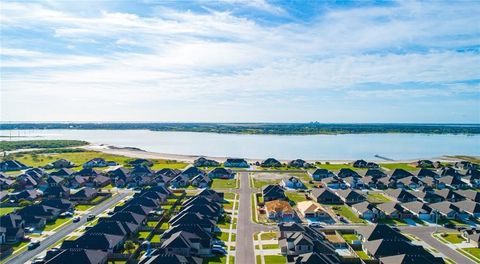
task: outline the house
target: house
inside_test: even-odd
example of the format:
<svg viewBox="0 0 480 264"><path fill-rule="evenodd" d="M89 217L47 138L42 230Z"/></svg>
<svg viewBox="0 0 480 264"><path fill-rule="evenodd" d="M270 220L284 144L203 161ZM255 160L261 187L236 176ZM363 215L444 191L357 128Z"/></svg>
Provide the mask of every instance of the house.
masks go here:
<svg viewBox="0 0 480 264"><path fill-rule="evenodd" d="M363 160L358 160L354 161L352 165L354 166L352 167L359 168L366 168L367 164L367 161Z"/></svg>
<svg viewBox="0 0 480 264"><path fill-rule="evenodd" d="M123 237L115 235L100 233L87 232L78 238L74 240L64 240L61 246L61 249L88 249L106 251L104 252L112 253L117 250L121 249L123 246Z"/></svg>
<svg viewBox="0 0 480 264"><path fill-rule="evenodd" d="M460 161L455 163L455 167L461 169L466 170L475 169L479 168L479 165L468 161Z"/></svg>
<svg viewBox="0 0 480 264"><path fill-rule="evenodd" d="M417 218L421 220L432 220L434 216L434 215L431 208L426 204L422 202L418 201L411 201L413 202L401 203L402 207L410 212Z"/></svg>
<svg viewBox="0 0 480 264"><path fill-rule="evenodd" d="M232 170L224 168L215 168L208 173L208 176L213 179L213 178L230 179L234 178L235 174Z"/></svg>
<svg viewBox="0 0 480 264"><path fill-rule="evenodd" d="M357 172L349 168L342 168L337 172L337 176L341 178L345 178L350 177L359 178L360 176Z"/></svg>
<svg viewBox="0 0 480 264"><path fill-rule="evenodd" d="M128 162L126 163L133 167L144 166L150 167L153 166L153 162L147 159L142 159L138 158L140 159L135 159Z"/></svg>
<svg viewBox="0 0 480 264"><path fill-rule="evenodd" d="M326 169L316 169L314 173L311 175L313 179L314 180L319 181L325 178L332 177L334 176L334 173Z"/></svg>
<svg viewBox="0 0 480 264"><path fill-rule="evenodd" d="M181 213L173 217L169 220L169 222L171 226L180 225L187 225L196 224L203 228L205 231L210 232L214 232L216 228L216 221L205 216L199 213L191 213L185 212L187 213Z"/></svg>
<svg viewBox="0 0 480 264"><path fill-rule="evenodd" d="M334 264L339 263L340 260L339 260L337 256L332 254L328 255L324 254L320 254L316 252L308 252L310 253L306 253L297 255L287 256L287 263L290 264Z"/></svg>
<svg viewBox="0 0 480 264"><path fill-rule="evenodd" d="M141 258L139 264L162 264L166 263L171 264L201 264L203 263L203 259L199 257L191 256L185 256L176 254L166 253L168 254L163 254L153 255Z"/></svg>
<svg viewBox="0 0 480 264"><path fill-rule="evenodd" d="M441 189L446 187L450 187L456 189L466 189L468 188L468 184L466 182L462 181L460 177L458 177L447 175L448 176L444 176L438 179L438 188Z"/></svg>
<svg viewBox="0 0 480 264"><path fill-rule="evenodd" d="M362 202L366 201L366 197L357 191L350 189L346 189L348 190L335 190L335 194L345 203L350 205L351 204L359 203Z"/></svg>
<svg viewBox="0 0 480 264"><path fill-rule="evenodd" d="M418 168L433 168L433 161L429 160L419 160L415 162L414 161L413 165Z"/></svg>
<svg viewBox="0 0 480 264"><path fill-rule="evenodd" d="M172 234L167 238L163 238L159 249L168 254L180 255L188 257L195 256L205 256L211 254L211 239L203 239L195 233L181 230L177 232Z"/></svg>
<svg viewBox="0 0 480 264"><path fill-rule="evenodd" d="M16 160L6 160L1 162L0 163L0 171L14 171L23 170L29 168L29 167L22 163Z"/></svg>
<svg viewBox="0 0 480 264"><path fill-rule="evenodd" d="M473 246L477 248L480 248L480 230L474 229L476 228L472 228L470 229L466 229L462 231L462 237L465 238L466 242L466 243L470 243Z"/></svg>
<svg viewBox="0 0 480 264"><path fill-rule="evenodd" d="M15 182L16 181L5 176L0 174L0 190L5 190L10 189Z"/></svg>
<svg viewBox="0 0 480 264"><path fill-rule="evenodd" d="M91 179L92 184L91 187L98 188L104 187L110 184L111 184L111 179L108 177L101 175L99 175Z"/></svg>
<svg viewBox="0 0 480 264"><path fill-rule="evenodd" d="M204 157L200 157L194 161L193 166L198 167L215 167L220 166L220 163L214 160L208 159Z"/></svg>
<svg viewBox="0 0 480 264"><path fill-rule="evenodd" d="M154 171L153 171L147 166L136 166L130 171L130 175L135 178L136 177L151 177L154 175Z"/></svg>
<svg viewBox="0 0 480 264"><path fill-rule="evenodd" d="M55 161L46 165L45 168L46 169L54 169L71 168L75 166L75 164L74 163L68 160L64 159L59 159Z"/></svg>
<svg viewBox="0 0 480 264"><path fill-rule="evenodd" d="M64 183L66 179L58 176L51 176L47 178L46 182L48 185L49 186L58 186Z"/></svg>
<svg viewBox="0 0 480 264"><path fill-rule="evenodd" d="M384 193L391 197L400 202L409 202L414 201L417 199L415 195L414 195L410 192L403 189L389 189L385 191L384 192Z"/></svg>
<svg viewBox="0 0 480 264"><path fill-rule="evenodd" d="M95 177L101 174L100 173L100 172L91 167L86 167L88 168L84 168L79 171L75 173L75 175L86 176Z"/></svg>
<svg viewBox="0 0 480 264"><path fill-rule="evenodd" d="M28 224L28 219L31 217L37 218L41 218L45 219L45 223L51 222L56 220L61 212L59 209L45 205L37 204L33 204L35 205L30 205L25 207L15 212L19 215L24 219L27 226L32 226ZM37 223L37 221L34 222Z"/></svg>
<svg viewBox="0 0 480 264"><path fill-rule="evenodd" d="M155 175L168 176L166 177L172 178L180 174L181 172L181 171L177 169L165 168L156 172Z"/></svg>
<svg viewBox="0 0 480 264"><path fill-rule="evenodd" d="M329 258L334 257L334 263L340 263L339 259L335 259L336 254L334 246L325 239L326 235L322 232L320 230L292 222L279 223L279 242L281 254L287 256L287 259L294 256L315 252Z"/></svg>
<svg viewBox="0 0 480 264"><path fill-rule="evenodd" d="M23 220L21 216L16 214L11 213L1 216L0 217L1 228L0 233L3 238L3 242L8 243L16 243L23 240L24 236L25 221Z"/></svg>
<svg viewBox="0 0 480 264"><path fill-rule="evenodd" d="M280 183L281 186L285 188L294 189L305 189L306 187L298 177L293 176L286 179L282 179L282 180Z"/></svg>
<svg viewBox="0 0 480 264"><path fill-rule="evenodd" d="M182 188L188 186L190 181L188 176L181 174L172 179L169 183L172 188Z"/></svg>
<svg viewBox="0 0 480 264"><path fill-rule="evenodd" d="M463 196L458 192L447 188L448 189L436 190L435 193L436 194L440 196L445 200L452 202L456 202L458 201L465 200L465 197Z"/></svg>
<svg viewBox="0 0 480 264"><path fill-rule="evenodd" d="M20 175L19 175L16 180L21 187L21 188L26 189L33 189L39 187L40 184L41 186L42 179L40 178L36 178L32 176L24 174Z"/></svg>
<svg viewBox="0 0 480 264"><path fill-rule="evenodd" d="M460 190L456 191L458 194L472 201L476 202L480 202L480 192L472 190Z"/></svg>
<svg viewBox="0 0 480 264"><path fill-rule="evenodd" d="M323 178L321 181L323 185L323 186L327 186L328 188L335 189L345 189L346 187L346 185L343 179L339 178L335 176L336 177L333 177Z"/></svg>
<svg viewBox="0 0 480 264"><path fill-rule="evenodd" d="M469 186L473 188L479 188L480 186L480 176L468 175L469 176L462 177L461 180L463 181Z"/></svg>
<svg viewBox="0 0 480 264"><path fill-rule="evenodd" d="M403 254L411 255L417 258L421 257L427 261L424 263L443 263L443 259L439 258L436 258L423 248L423 246L411 244L411 243L404 240L396 241L398 240L392 240L388 238L384 238L386 239L381 239L370 241L363 243L363 247L367 254L375 258L381 258L395 256Z"/></svg>
<svg viewBox="0 0 480 264"><path fill-rule="evenodd" d="M403 188L416 189L422 186L423 184L423 182L418 178L414 176L409 176L407 177L406 177L396 180L396 188Z"/></svg>
<svg viewBox="0 0 480 264"><path fill-rule="evenodd" d="M315 201L321 204L343 204L343 200L332 191L326 188L314 188L310 194L311 198Z"/></svg>
<svg viewBox="0 0 480 264"><path fill-rule="evenodd" d="M298 168L312 168L313 166L312 164L308 163L304 160L300 159L297 159L290 161L288 164L289 167Z"/></svg>
<svg viewBox="0 0 480 264"><path fill-rule="evenodd" d="M190 182L191 185L200 188L205 188L209 186L211 181L211 178L206 175L202 174L199 174L191 179Z"/></svg>
<svg viewBox="0 0 480 264"><path fill-rule="evenodd" d="M69 211L69 212L73 212L75 207L73 202L70 201L65 199L45 199L39 204L42 205L54 208L60 210L61 213Z"/></svg>
<svg viewBox="0 0 480 264"><path fill-rule="evenodd" d="M429 177L433 178L437 178L440 176L434 171L429 169L423 168L422 168L418 170L413 174L416 176L420 178Z"/></svg>
<svg viewBox="0 0 480 264"><path fill-rule="evenodd" d="M417 255L403 254L399 254L401 255L396 255L385 257L381 257L379 258L380 264L405 264L424 263L436 263L440 264L445 262L442 258L438 257L425 256Z"/></svg>
<svg viewBox="0 0 480 264"><path fill-rule="evenodd" d="M413 176L413 174L408 171L405 170L400 168L397 168L393 170L388 172L387 175L391 177L389 178L396 180L410 176Z"/></svg>
<svg viewBox="0 0 480 264"><path fill-rule="evenodd" d="M23 190L23 191L11 193L8 194L8 200L12 202L18 202L22 200L33 201L37 200L37 199L41 198L42 194L42 193L36 190Z"/></svg>
<svg viewBox="0 0 480 264"><path fill-rule="evenodd" d="M50 174L51 176L68 177L73 176L75 172L72 170L67 168L63 168L58 170L54 172L51 172Z"/></svg>
<svg viewBox="0 0 480 264"><path fill-rule="evenodd" d="M461 201L453 203L453 206L457 207L459 212L463 212L467 214L473 218L480 218L480 203L475 202L470 200L463 200L465 201Z"/></svg>
<svg viewBox="0 0 480 264"><path fill-rule="evenodd" d="M379 211L375 206L375 205L370 203L366 201L362 202L351 205L352 210L358 214L360 218L366 219L371 221L378 218Z"/></svg>
<svg viewBox="0 0 480 264"><path fill-rule="evenodd" d="M101 158L94 158L84 163L83 166L85 168L101 167L105 167L109 166L109 165L105 159Z"/></svg>
<svg viewBox="0 0 480 264"><path fill-rule="evenodd" d="M222 203L224 200L224 193L222 192L218 192L214 190L210 189L205 189L197 193L196 197L205 197L217 203Z"/></svg>
<svg viewBox="0 0 480 264"><path fill-rule="evenodd" d="M378 204L376 206L380 213L379 214L379 218L399 218L399 219L410 216L411 215L410 213L405 211L405 210L401 205L400 203L394 202L388 202L384 203Z"/></svg>
<svg viewBox="0 0 480 264"><path fill-rule="evenodd" d="M50 186L46 188L43 192L43 196L50 199L53 198L69 198L70 196L70 189L66 187L63 185L59 185L55 186Z"/></svg>
<svg viewBox="0 0 480 264"><path fill-rule="evenodd" d="M77 188L84 187L87 182L88 182L89 178L85 176L82 176L76 175L72 177L72 178L68 180L68 186L75 189Z"/></svg>
<svg viewBox="0 0 480 264"><path fill-rule="evenodd" d="M295 216L294 211L289 202L281 200L272 200L265 202L265 208L269 219L288 220L292 219Z"/></svg>
<svg viewBox="0 0 480 264"><path fill-rule="evenodd" d="M264 186L262 190L262 194L264 202L270 201L273 200L286 200L286 195L285 197L284 189L278 185L266 185L268 186Z"/></svg>
<svg viewBox="0 0 480 264"><path fill-rule="evenodd" d="M310 201L301 201L303 202L298 202L296 206L301 215L305 218L325 219L329 219L330 217L328 213L326 211L320 204Z"/></svg>
<svg viewBox="0 0 480 264"><path fill-rule="evenodd" d="M437 203L429 204L429 207L432 208L432 209L435 214L438 213L441 218L452 219L458 218L457 217L459 213L457 207L452 204L453 203L446 201L445 201Z"/></svg>
<svg viewBox="0 0 480 264"><path fill-rule="evenodd" d="M261 162L260 166L263 167L280 167L282 166L281 162L273 158L269 158Z"/></svg>
<svg viewBox="0 0 480 264"><path fill-rule="evenodd" d="M224 162L224 166L227 167L244 168L248 168L250 167L247 161L243 159L235 158L229 158Z"/></svg>
<svg viewBox="0 0 480 264"><path fill-rule="evenodd" d="M430 192L416 191L414 192L409 192L413 195L419 200L423 202L424 203L434 203L443 201L444 199L443 197L439 195L434 192Z"/></svg>
<svg viewBox="0 0 480 264"><path fill-rule="evenodd" d="M73 264L103 264L107 263L108 253L104 251L99 250L95 250L76 248L71 248L67 249L63 249L49 250L46 254L44 262L46 264L62 264L66 263Z"/></svg>
<svg viewBox="0 0 480 264"><path fill-rule="evenodd" d="M200 174L204 175L205 173L204 171L196 167L189 167L180 174L186 176L190 179Z"/></svg>
<svg viewBox="0 0 480 264"><path fill-rule="evenodd" d="M398 241L407 240L407 238L402 234L400 232L385 224L376 224L372 225L360 226L354 229L358 237L360 237L360 240L364 242L377 240L382 239L389 239Z"/></svg>
<svg viewBox="0 0 480 264"><path fill-rule="evenodd" d="M367 187L369 185L364 182L363 178L351 177L347 177L342 179L346 186L348 188L363 189Z"/></svg>
<svg viewBox="0 0 480 264"><path fill-rule="evenodd" d="M88 202L94 199L98 195L98 191L95 189L88 187L83 187L83 188L70 195L70 199L71 201L84 202Z"/></svg>

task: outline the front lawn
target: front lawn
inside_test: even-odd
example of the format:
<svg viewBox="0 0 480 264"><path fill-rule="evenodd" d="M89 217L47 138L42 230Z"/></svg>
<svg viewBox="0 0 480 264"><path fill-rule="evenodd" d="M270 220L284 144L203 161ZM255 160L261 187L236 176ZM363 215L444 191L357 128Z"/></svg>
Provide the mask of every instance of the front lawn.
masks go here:
<svg viewBox="0 0 480 264"><path fill-rule="evenodd" d="M95 206L89 205L76 205L75 208L76 210L81 211L85 211L89 210Z"/></svg>
<svg viewBox="0 0 480 264"><path fill-rule="evenodd" d="M13 251L14 252L23 247L27 245L28 244L30 243L27 241L23 241L25 242L18 242L12 245ZM23 248L26 249L26 248L27 247Z"/></svg>
<svg viewBox="0 0 480 264"><path fill-rule="evenodd" d="M224 199L228 200L232 200L235 199L235 193L227 192L225 192L224 195Z"/></svg>
<svg viewBox="0 0 480 264"><path fill-rule="evenodd" d="M154 243L160 243L161 237L161 235L159 234L154 234L154 235L150 241Z"/></svg>
<svg viewBox="0 0 480 264"><path fill-rule="evenodd" d="M277 237L277 236L276 232L269 232L267 233L262 233L260 236L261 240L267 240L276 239Z"/></svg>
<svg viewBox="0 0 480 264"><path fill-rule="evenodd" d="M46 224L43 230L44 231L50 231L69 221L72 220L69 218L59 218L54 222Z"/></svg>
<svg viewBox="0 0 480 264"><path fill-rule="evenodd" d="M138 234L138 238L142 240L145 240L150 233L149 231L140 231Z"/></svg>
<svg viewBox="0 0 480 264"><path fill-rule="evenodd" d="M235 179L213 179L211 184L211 188L214 189L227 189L231 188L233 189L237 188L237 180Z"/></svg>
<svg viewBox="0 0 480 264"><path fill-rule="evenodd" d="M341 235L347 243L352 243L352 241L354 241L359 240L358 236L354 234L343 234Z"/></svg>
<svg viewBox="0 0 480 264"><path fill-rule="evenodd" d="M355 251L358 256L363 260L367 260L371 258L366 254L366 252L362 250L357 250Z"/></svg>
<svg viewBox="0 0 480 264"><path fill-rule="evenodd" d="M463 248L462 250L466 251L468 253L476 258L478 259L476 260L480 260L480 248Z"/></svg>
<svg viewBox="0 0 480 264"><path fill-rule="evenodd" d="M438 236L441 238L449 242L450 243L454 244L458 244L463 242L466 240L459 234L461 233L442 233Z"/></svg>
<svg viewBox="0 0 480 264"><path fill-rule="evenodd" d="M213 257L203 258L203 264L222 264L226 263L227 257L227 256L219 256L215 256ZM233 264L234 260L234 257L232 256L229 256L228 255L229 259L229 263L231 263Z"/></svg>
<svg viewBox="0 0 480 264"><path fill-rule="evenodd" d="M407 223L400 219L391 218L385 219L380 219L379 218L378 223L391 225L404 226L408 225Z"/></svg>
<svg viewBox="0 0 480 264"><path fill-rule="evenodd" d="M279 245L277 244L262 244L262 249L266 250L271 249L279 249Z"/></svg>
<svg viewBox="0 0 480 264"><path fill-rule="evenodd" d="M229 233L227 232L222 232L218 234L217 233L217 238L223 241L228 241L228 239Z"/></svg>
<svg viewBox="0 0 480 264"><path fill-rule="evenodd" d="M156 221L147 221L147 226L150 227L155 227L156 226L158 222Z"/></svg>
<svg viewBox="0 0 480 264"><path fill-rule="evenodd" d="M286 263L286 257L285 257L281 255L266 255L264 256L265 264L273 264Z"/></svg>
<svg viewBox="0 0 480 264"><path fill-rule="evenodd" d="M353 223L366 223L365 220L364 220L360 218L346 205L334 205L336 206L331 206L332 210L337 214L341 215L342 216L348 220Z"/></svg>
<svg viewBox="0 0 480 264"><path fill-rule="evenodd" d="M169 223L165 222L163 222L160 227L160 229L165 230L167 230L169 227Z"/></svg>

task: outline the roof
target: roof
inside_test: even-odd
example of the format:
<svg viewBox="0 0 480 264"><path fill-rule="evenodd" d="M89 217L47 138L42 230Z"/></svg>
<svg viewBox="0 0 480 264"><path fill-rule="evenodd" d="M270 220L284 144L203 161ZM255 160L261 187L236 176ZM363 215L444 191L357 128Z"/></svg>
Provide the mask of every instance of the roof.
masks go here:
<svg viewBox="0 0 480 264"><path fill-rule="evenodd" d="M101 233L87 232L75 240L72 241L66 240L63 242L61 248L78 248L89 249L108 250L113 248L120 244L123 240L123 236Z"/></svg>
<svg viewBox="0 0 480 264"><path fill-rule="evenodd" d="M470 214L479 214L480 212L480 204L476 202L469 200L463 200L465 201L461 201L453 203L453 205L462 211L466 212Z"/></svg>
<svg viewBox="0 0 480 264"><path fill-rule="evenodd" d="M431 264L438 264L445 263L443 259L441 258L437 258L433 259L429 257L413 255L401 254L397 255L388 257L384 257L380 258L380 262L383 264L416 264L420 263Z"/></svg>
<svg viewBox="0 0 480 264"><path fill-rule="evenodd" d="M384 224L375 224L377 225L372 225L362 226L356 227L355 230L358 234L360 234L368 241L382 239L405 240L406 238L400 233L389 226Z"/></svg>
<svg viewBox="0 0 480 264"><path fill-rule="evenodd" d="M62 264L66 263L73 264L100 264L105 262L109 253L99 250L92 250L86 249L72 248L70 249L61 249L60 251L56 252L51 251L47 252L45 264Z"/></svg>
<svg viewBox="0 0 480 264"><path fill-rule="evenodd" d="M293 213L294 210L293 209L289 203L289 202L281 200L271 200L273 201L269 201L265 202L265 206L267 210L267 211L271 212L271 211L287 213Z"/></svg>
<svg viewBox="0 0 480 264"><path fill-rule="evenodd" d="M203 259L198 257L188 257L179 255L167 254L161 254L157 255L154 255L140 260L139 264L162 264L166 263L171 264L201 264L203 261Z"/></svg>
<svg viewBox="0 0 480 264"><path fill-rule="evenodd" d="M418 201L411 201L413 202L401 203L401 206L411 212L416 214L425 213L430 213L432 210L429 206L422 202Z"/></svg>
<svg viewBox="0 0 480 264"><path fill-rule="evenodd" d="M319 204L312 201L301 201L296 204L298 210L302 212L302 213L309 212L325 212L325 209Z"/></svg>

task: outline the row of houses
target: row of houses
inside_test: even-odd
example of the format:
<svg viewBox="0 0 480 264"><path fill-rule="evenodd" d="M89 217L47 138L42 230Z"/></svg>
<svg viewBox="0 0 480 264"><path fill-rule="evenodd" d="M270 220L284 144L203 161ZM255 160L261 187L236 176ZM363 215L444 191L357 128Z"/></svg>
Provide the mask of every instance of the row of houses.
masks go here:
<svg viewBox="0 0 480 264"><path fill-rule="evenodd" d="M135 194L133 198L128 201L123 205L115 207L113 214L109 217L103 217L99 218L97 224L91 227L87 227L85 233L79 237L73 240L64 240L60 247L48 251L44 260L45 264L65 263L105 264L113 255L121 253L127 240L134 240L141 229L145 227L149 217L156 216L158 211L161 207L161 203L165 202L171 194L169 190L162 186L158 186L143 190L139 193Z"/></svg>
<svg viewBox="0 0 480 264"><path fill-rule="evenodd" d="M204 190L183 202L182 206L178 214L174 215L169 221L169 228L163 233L159 245L154 248L152 252L147 252L140 260L139 264L182 263L187 263L200 264L204 260L201 258L212 256L214 245L218 242L214 235L221 230L217 227L217 223L224 218L223 201L224 203L223 193L219 193L209 189Z"/></svg>

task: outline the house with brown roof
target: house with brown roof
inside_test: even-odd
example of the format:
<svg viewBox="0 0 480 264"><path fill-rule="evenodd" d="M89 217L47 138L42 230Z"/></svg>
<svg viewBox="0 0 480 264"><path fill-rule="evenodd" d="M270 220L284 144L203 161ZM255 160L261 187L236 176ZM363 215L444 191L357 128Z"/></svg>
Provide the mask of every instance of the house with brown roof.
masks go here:
<svg viewBox="0 0 480 264"><path fill-rule="evenodd" d="M292 207L289 203L289 202L281 200L271 200L273 201L269 201L265 202L265 208L269 219L278 220L289 220L295 217L295 213Z"/></svg>
<svg viewBox="0 0 480 264"><path fill-rule="evenodd" d="M331 217L329 215L323 207L319 204L312 201L301 201L303 202L298 202L296 206L301 215L305 218L328 219Z"/></svg>

